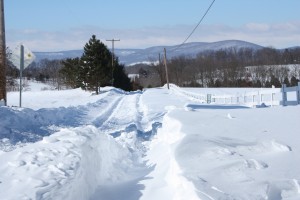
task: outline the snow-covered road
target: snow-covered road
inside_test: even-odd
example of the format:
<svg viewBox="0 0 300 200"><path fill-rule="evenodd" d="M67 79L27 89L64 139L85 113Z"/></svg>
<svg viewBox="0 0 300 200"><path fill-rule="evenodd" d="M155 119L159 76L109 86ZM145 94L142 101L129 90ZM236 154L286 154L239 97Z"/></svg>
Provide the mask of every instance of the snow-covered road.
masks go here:
<svg viewBox="0 0 300 200"><path fill-rule="evenodd" d="M10 200L15 199L34 199L123 200L137 200L168 199L172 200L197 199L211 200L224 199L244 199L251 200L270 199L274 200L287 199L300 199L300 156L299 124L300 118L300 107L249 108L242 105L206 105L187 96L178 89L169 91L165 88L155 88L144 91L127 93L113 88L104 88L98 96L80 90L54 91L33 91L24 93L23 108L0 107L0 199ZM17 105L18 93L9 93L10 105Z"/></svg>
<svg viewBox="0 0 300 200"><path fill-rule="evenodd" d="M92 101L85 104L67 107L55 106L58 102L49 99L46 94L41 103L33 105L35 110L27 108L13 108L1 107L1 150L6 151L1 153L0 162L5 164L1 166L2 177L0 187L2 187L0 195L8 199L28 199L32 198L41 199L139 199L142 194L141 191L144 187L139 183L142 179L147 179L146 175L155 168L151 165L148 165L144 157L151 139L161 125L161 121L165 111L152 113L147 108L141 101L142 92L127 93L116 89L109 89L103 91L96 101L92 95ZM61 97L65 102L72 104L74 99L67 97ZM45 104L49 107L49 104L54 104L53 108L43 108Z"/></svg>

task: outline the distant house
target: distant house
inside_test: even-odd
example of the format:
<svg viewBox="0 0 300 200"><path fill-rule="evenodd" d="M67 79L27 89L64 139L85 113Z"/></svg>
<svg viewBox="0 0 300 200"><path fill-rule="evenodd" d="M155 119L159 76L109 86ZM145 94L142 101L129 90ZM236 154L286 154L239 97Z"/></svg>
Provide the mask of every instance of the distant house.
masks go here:
<svg viewBox="0 0 300 200"><path fill-rule="evenodd" d="M128 74L128 76L132 82L136 82L137 81L135 80L139 78L139 74Z"/></svg>

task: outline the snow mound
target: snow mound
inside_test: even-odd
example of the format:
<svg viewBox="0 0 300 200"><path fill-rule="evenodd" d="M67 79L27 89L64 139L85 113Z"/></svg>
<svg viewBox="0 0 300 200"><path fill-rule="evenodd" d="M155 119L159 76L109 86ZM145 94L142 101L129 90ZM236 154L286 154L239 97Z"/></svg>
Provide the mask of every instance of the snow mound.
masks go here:
<svg viewBox="0 0 300 200"><path fill-rule="evenodd" d="M76 107L72 107L66 108L62 107L57 109L40 109L36 111L31 109L25 108L16 108L0 107L0 119L1 123L0 128L0 150L9 151L13 149L17 146L23 143L34 142L41 140L45 136L49 135L55 131L55 126L74 126L80 124L80 116L84 114L84 109L79 109Z"/></svg>
<svg viewBox="0 0 300 200"><path fill-rule="evenodd" d="M155 166L155 170L151 172L148 176L150 179L143 181L143 183L149 186L143 191L143 195L141 199L145 200L158 199L172 199L176 200L187 199L198 199L195 189L192 183L186 179L183 175L180 167L177 162L175 149L178 144L184 136L180 131L181 123L175 119L167 115L163 119L163 124L162 128L158 130L156 137L152 141L149 153L146 158L149 160L147 164L151 164Z"/></svg>
<svg viewBox="0 0 300 200"><path fill-rule="evenodd" d="M0 157L1 166L0 172L6 171L2 175L0 185L0 196L5 196L6 199L55 199L76 200L89 199L100 183L104 184L117 182L127 176L126 172L132 165L131 155L129 151L121 146L111 137L101 133L94 126L87 126L68 129L62 129L58 132L38 142L28 146L8 152L9 156Z"/></svg>

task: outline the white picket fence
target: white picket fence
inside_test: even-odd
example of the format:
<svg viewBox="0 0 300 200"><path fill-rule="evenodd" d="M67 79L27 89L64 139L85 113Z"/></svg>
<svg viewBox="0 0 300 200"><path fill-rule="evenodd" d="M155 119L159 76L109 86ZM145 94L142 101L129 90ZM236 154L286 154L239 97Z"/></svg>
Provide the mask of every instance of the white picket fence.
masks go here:
<svg viewBox="0 0 300 200"><path fill-rule="evenodd" d="M287 87L283 84L282 88L259 89L256 91L247 92L228 95L229 94L220 95L216 95L211 93L201 94L184 90L175 85L171 84L171 90L179 95L182 95L190 98L195 101L211 104L211 103L218 104L244 104L250 106L257 106L261 105L274 106L281 105L285 106L290 105L296 105L300 104L300 81L297 86L293 87Z"/></svg>
<svg viewBox="0 0 300 200"><path fill-rule="evenodd" d="M280 105L280 101L279 99L280 93L280 89L273 88L269 90L261 90L250 92L246 92L242 94L230 95L211 95L211 98L207 98L207 103L228 104L245 104L250 106L263 105L268 105L272 106L276 105Z"/></svg>

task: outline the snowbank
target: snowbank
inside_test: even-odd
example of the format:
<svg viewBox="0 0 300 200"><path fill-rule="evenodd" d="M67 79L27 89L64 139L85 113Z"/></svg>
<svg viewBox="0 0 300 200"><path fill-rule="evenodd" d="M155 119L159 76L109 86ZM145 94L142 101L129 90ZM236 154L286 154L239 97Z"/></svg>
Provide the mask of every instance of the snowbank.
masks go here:
<svg viewBox="0 0 300 200"><path fill-rule="evenodd" d="M210 199L241 199L250 200L273 199L300 199L300 159L299 120L300 106L251 108L240 105L208 105L189 96L190 92L185 92L185 88L175 91L169 91L165 88L155 88L140 92L127 93L113 88L105 88L99 96L79 90L57 91L24 91L24 105L29 108L0 107L0 183L0 199L87 199L94 200L103 199L108 200L169 199L185 200ZM10 102L18 102L15 93L9 93ZM192 91L200 93L196 89Z"/></svg>
<svg viewBox="0 0 300 200"><path fill-rule="evenodd" d="M260 108L249 109L232 107L222 109L212 106L208 109L194 103L187 105L194 108L192 111L176 109L170 113L170 116L181 123L180 131L185 135L178 145L175 151L175 157L182 172L184 177L193 182L200 199L300 199L299 183L300 179L300 170L299 172L300 159L296 156L300 154L300 146L298 138L299 129L298 124L299 120L300 106L290 107Z"/></svg>
<svg viewBox="0 0 300 200"><path fill-rule="evenodd" d="M0 154L0 161L2 164L0 170L1 174L0 187L0 196L6 199L65 199L76 200L89 199L99 184L104 184L116 182L122 177L126 176L126 171L132 166L131 156L128 150L119 145L112 137L102 134L93 126L82 127L67 129L62 129L56 133L44 138L43 140L16 150L9 152L4 156Z"/></svg>
<svg viewBox="0 0 300 200"><path fill-rule="evenodd" d="M148 179L142 182L147 186L143 192L143 195L141 199L149 200L154 199L168 199L179 200L188 199L192 200L194 199L198 199L193 184L184 177L182 173L181 169L177 162L175 155L175 151L179 143L182 139L184 135L180 132L182 124L177 120L166 115L163 120L163 125L152 142L147 156L148 164L155 166L155 170L148 175L147 174Z"/></svg>

